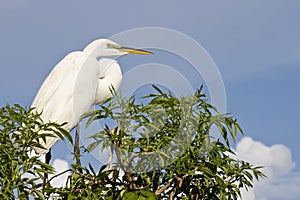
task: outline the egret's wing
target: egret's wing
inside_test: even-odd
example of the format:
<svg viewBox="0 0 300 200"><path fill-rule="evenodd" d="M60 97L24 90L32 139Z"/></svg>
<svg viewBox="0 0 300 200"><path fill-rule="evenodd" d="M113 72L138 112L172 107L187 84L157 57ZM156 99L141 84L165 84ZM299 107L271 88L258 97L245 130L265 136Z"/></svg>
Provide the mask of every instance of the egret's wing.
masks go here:
<svg viewBox="0 0 300 200"><path fill-rule="evenodd" d="M96 74L98 69L97 60L88 58L80 52L73 52L68 55L61 61L60 61L50 73L39 90L31 106L35 107L38 112L42 112L41 117L44 122L54 122L61 123L68 122L64 127L68 131L75 127L83 113L89 110L94 101L97 82ZM42 140L41 143L47 150L39 149L35 149L36 152L40 154L46 153L51 146L59 139L55 137L48 137L45 144Z"/></svg>
<svg viewBox="0 0 300 200"><path fill-rule="evenodd" d="M65 79L69 74L68 72L70 72L75 69L73 64L77 58L81 56L81 52L72 52L63 58L53 69L49 74L47 78L44 81L36 95L31 106L36 108L40 113L43 110L38 110L44 107L50 100L55 92L60 86Z"/></svg>

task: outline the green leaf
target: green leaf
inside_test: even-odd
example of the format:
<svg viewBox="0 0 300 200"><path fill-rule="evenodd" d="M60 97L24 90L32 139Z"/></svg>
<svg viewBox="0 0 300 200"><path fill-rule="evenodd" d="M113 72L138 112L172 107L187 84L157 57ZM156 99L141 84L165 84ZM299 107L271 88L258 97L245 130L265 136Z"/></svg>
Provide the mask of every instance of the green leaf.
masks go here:
<svg viewBox="0 0 300 200"><path fill-rule="evenodd" d="M148 200L155 200L156 199L156 195L152 192L144 190L141 190L140 193L139 199L141 200L145 200L143 199Z"/></svg>
<svg viewBox="0 0 300 200"><path fill-rule="evenodd" d="M42 192L35 190L35 193L38 195L39 199L44 200L45 200L45 198L43 194L42 193Z"/></svg>
<svg viewBox="0 0 300 200"><path fill-rule="evenodd" d="M122 200L130 200L137 199L138 200L139 194L138 196L138 192L126 192L122 198Z"/></svg>
<svg viewBox="0 0 300 200"><path fill-rule="evenodd" d="M161 94L164 94L157 86L153 85L152 86L153 88Z"/></svg>

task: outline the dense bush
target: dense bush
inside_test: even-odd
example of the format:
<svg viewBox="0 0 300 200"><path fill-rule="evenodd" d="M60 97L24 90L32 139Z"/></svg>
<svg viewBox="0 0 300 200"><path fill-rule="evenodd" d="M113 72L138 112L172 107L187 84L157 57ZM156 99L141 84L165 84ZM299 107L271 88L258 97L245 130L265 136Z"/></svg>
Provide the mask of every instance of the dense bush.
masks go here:
<svg viewBox="0 0 300 200"><path fill-rule="evenodd" d="M115 121L118 126L105 128L90 136L94 141L87 149L81 148L81 157L93 150L100 145L100 149L109 151L111 156L106 165L98 166L98 171L90 164L83 166L73 163L68 181L63 188L55 188L51 186L51 179L43 184L43 173L53 173L52 167L42 162L36 157L31 157L27 155L32 146L40 147L37 140L46 136L52 131L61 137L65 135L70 139L69 134L54 123L43 124L38 115L31 109L27 110L16 105L12 107L8 106L1 108L0 119L0 173L1 177L0 186L1 193L0 199L9 199L17 197L26 199L30 196L41 199L51 197L57 199L210 199L237 199L240 195L240 188L251 188L254 180L264 176L257 166L253 166L249 163L232 158L234 154L230 146L230 141L234 141L241 129L236 120L227 114L219 114L214 107L208 103L205 96L200 89L192 96L178 98L169 93L162 92L159 88L155 87L158 93L147 95L143 101L147 103L137 103L134 97L126 99L121 96L116 96L100 106L99 110L91 111L85 116L89 118L87 126L95 120L103 120L107 119ZM221 137L216 139L212 138L210 132L214 126L218 129ZM24 173L34 174L35 178L25 178ZM53 179L59 177L63 173L55 175ZM47 131L43 134L37 134L41 131Z"/></svg>

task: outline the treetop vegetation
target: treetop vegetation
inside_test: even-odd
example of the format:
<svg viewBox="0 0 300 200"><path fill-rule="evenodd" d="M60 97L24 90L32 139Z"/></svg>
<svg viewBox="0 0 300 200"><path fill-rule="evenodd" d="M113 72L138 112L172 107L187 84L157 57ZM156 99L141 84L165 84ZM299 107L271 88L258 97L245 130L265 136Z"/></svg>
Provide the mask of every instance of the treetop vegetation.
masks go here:
<svg viewBox="0 0 300 200"><path fill-rule="evenodd" d="M74 154L74 162L66 172L57 172L49 165L41 161L35 156L29 156L32 147L44 148L37 142L53 133L62 139L66 138L72 142L71 135L58 124L54 123L44 123L40 118L40 114L35 112L33 108L27 109L17 105L0 107L0 199L26 199L30 198L39 199L118 199L122 200L131 199L208 199L240 199L242 187L248 189L253 187L253 181L266 176L260 170L261 166L254 166L248 162L236 159L230 145L242 131L236 119L228 114L219 113L213 105L209 104L201 86L192 96L177 97L154 86L156 92L143 97L146 103L138 103L134 96L127 99L120 94L100 105L99 109L91 111L84 116L88 119L86 126L97 120L112 120L118 125L112 128L107 125L103 129L89 136L93 141L88 147L80 147L81 157L96 149L110 153L107 164L99 166L93 166L89 163L85 165L78 164ZM51 187L51 181L70 171L67 182L60 188ZM212 138L211 133L213 127L218 131L220 138ZM55 174L52 178L44 181L44 174Z"/></svg>

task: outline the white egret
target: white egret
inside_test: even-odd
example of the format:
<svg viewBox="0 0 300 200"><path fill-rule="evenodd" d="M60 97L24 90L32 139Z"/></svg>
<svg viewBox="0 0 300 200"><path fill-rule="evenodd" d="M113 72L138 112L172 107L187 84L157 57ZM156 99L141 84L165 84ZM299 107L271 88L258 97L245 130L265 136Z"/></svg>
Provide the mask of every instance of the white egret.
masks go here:
<svg viewBox="0 0 300 200"><path fill-rule="evenodd" d="M73 52L70 53L59 62L50 73L41 86L32 104L37 112L42 112L41 117L44 122L54 122L61 123L68 122L62 127L69 131L70 131L78 124L82 115L89 110L92 105L102 102L111 97L111 93L109 87L113 86L117 90L122 80L122 76L120 67L116 60L105 58L111 56L119 56L127 54L151 54L151 52L147 51L120 46L114 42L107 39L100 39L94 41L87 46L83 51ZM46 154L49 150L59 138L57 137L47 137L46 142L40 141L41 145L46 149L37 148L33 149L39 154Z"/></svg>

